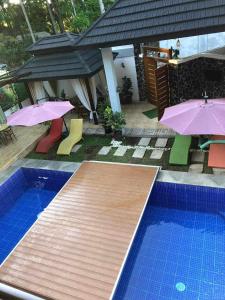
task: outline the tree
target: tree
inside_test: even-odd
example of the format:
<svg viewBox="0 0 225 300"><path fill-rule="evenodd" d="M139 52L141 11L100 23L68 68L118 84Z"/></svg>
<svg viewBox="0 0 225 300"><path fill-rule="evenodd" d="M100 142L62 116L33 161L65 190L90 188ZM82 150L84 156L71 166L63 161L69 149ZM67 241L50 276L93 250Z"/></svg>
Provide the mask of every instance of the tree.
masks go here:
<svg viewBox="0 0 225 300"><path fill-rule="evenodd" d="M10 68L14 68L19 66L25 62L30 56L30 54L25 51L25 47L26 49L32 42L31 38L29 37L23 40L19 40L11 36L0 34L0 63L6 63Z"/></svg>
<svg viewBox="0 0 225 300"><path fill-rule="evenodd" d="M47 32L51 33L69 31L77 33L80 33L86 30L100 15L99 2L101 0L51 0L48 8L47 0L23 0L30 23L34 32ZM29 55L25 50L28 45L32 43L25 19L20 6L18 5L9 4L9 0L0 0L0 58L2 63L6 63L13 68L22 64L29 56ZM112 0L104 0L103 4L107 9L114 1ZM54 19L51 18L49 8L50 8Z"/></svg>

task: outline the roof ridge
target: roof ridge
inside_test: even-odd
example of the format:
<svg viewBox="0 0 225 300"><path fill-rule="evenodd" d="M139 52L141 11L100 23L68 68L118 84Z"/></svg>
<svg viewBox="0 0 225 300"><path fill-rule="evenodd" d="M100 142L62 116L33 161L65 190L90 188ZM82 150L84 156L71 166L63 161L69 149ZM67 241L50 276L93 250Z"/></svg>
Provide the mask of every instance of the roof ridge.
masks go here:
<svg viewBox="0 0 225 300"><path fill-rule="evenodd" d="M117 24L116 25L116 26L121 25L121 26L127 24L131 23L134 21L132 20L128 20L130 21L124 20L124 22ZM163 17L167 17L168 16L166 13L159 16L154 16L153 15L152 20L158 19ZM180 11L179 14L185 14L192 11L193 10L183 10L185 11ZM220 8L220 6L218 5L216 6L212 4L214 6L210 7L206 9L211 9L213 7L216 9ZM98 28L104 29L102 28L106 28L110 25L103 25ZM198 17L191 19L190 18L187 20L191 20L193 21L199 19ZM197 12L202 10L202 8L198 8L193 12ZM170 16L174 16L178 13L176 12L172 13L171 12ZM150 18L146 17L144 18L143 18L139 21L147 20ZM178 22L176 19L176 24L179 23L183 22L183 20L179 20ZM168 24L169 23L162 23L164 24L160 24L160 26L164 26ZM131 29L133 28L126 30L128 32L134 29ZM217 17L218 15L219 14L215 14L214 17ZM208 16L204 18L211 18L211 16ZM109 33L104 34L103 32L101 35L106 35ZM154 25L150 27L154 27L156 25ZM136 30L139 29L141 28L136 28ZM92 37L95 36L97 35L92 35ZM131 14L128 15L132 15L132 12ZM192 1L195 2L197 1ZM121 32L123 32L122 30Z"/></svg>
<svg viewBox="0 0 225 300"><path fill-rule="evenodd" d="M86 62L81 55L79 51L77 51L77 55L82 63L83 66L84 64L85 69L89 72L91 72L91 70L87 64Z"/></svg>

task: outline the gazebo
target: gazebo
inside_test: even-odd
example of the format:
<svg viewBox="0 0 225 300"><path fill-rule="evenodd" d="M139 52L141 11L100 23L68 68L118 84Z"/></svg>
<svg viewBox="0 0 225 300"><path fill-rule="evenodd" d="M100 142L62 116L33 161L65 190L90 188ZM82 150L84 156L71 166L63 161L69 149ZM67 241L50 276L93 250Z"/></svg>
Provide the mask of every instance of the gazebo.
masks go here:
<svg viewBox="0 0 225 300"><path fill-rule="evenodd" d="M198 1L188 0L183 1L179 0L166 0L168 1L154 0L149 1L143 0L117 0L112 7L93 24L79 39L76 43L77 49L88 49L101 48L102 55L110 100L113 111L121 111L121 106L118 92L116 75L111 47L132 44L147 42L153 42L175 38L187 37L225 31L225 1L205 0Z"/></svg>
<svg viewBox="0 0 225 300"><path fill-rule="evenodd" d="M17 82L23 82L26 86L31 99L32 103L48 98L62 97L62 94L68 98L74 97L76 95L86 109L90 111L90 115L94 120L96 125L98 122L96 110L97 102L96 86L104 95L106 85L104 72L100 71L103 69L103 64L100 49L84 49L78 50L74 48L79 37L79 35L68 33L64 33L42 38L32 45L27 49L33 56L21 67L14 72L13 75Z"/></svg>

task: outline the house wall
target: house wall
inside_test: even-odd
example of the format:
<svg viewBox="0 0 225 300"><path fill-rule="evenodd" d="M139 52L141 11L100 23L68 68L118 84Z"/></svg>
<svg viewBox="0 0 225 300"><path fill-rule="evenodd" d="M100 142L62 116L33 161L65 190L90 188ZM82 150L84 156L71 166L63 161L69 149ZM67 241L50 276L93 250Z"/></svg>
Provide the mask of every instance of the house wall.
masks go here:
<svg viewBox="0 0 225 300"><path fill-rule="evenodd" d="M176 65L170 65L169 68L170 94L170 101L172 106L183 101L183 99L195 99L202 98L202 94L205 90L210 98L221 98L225 97L225 60L214 59L210 58L204 58L202 57L183 63ZM220 81L207 80L205 76L205 70L211 70L220 71L222 75Z"/></svg>
<svg viewBox="0 0 225 300"><path fill-rule="evenodd" d="M140 100L139 95L137 77L135 62L134 54L134 50L132 45L128 45L126 46L119 47L115 47L114 46L113 51L118 53L117 57L114 61L117 77L118 85L121 89L122 85L122 78L125 76L130 78L132 82L133 88L132 90L133 94L133 101L135 102Z"/></svg>

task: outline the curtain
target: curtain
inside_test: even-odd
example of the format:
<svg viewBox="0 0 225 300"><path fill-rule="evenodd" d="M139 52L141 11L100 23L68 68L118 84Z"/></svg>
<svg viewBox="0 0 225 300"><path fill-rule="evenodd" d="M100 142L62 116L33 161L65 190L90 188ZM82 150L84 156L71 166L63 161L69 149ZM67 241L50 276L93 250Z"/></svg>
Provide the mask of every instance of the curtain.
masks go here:
<svg viewBox="0 0 225 300"><path fill-rule="evenodd" d="M72 98L74 95L74 90L71 85L69 81L67 80L57 80L57 95L58 97L62 97L63 93L64 94L66 98Z"/></svg>
<svg viewBox="0 0 225 300"><path fill-rule="evenodd" d="M107 94L107 86L104 70L99 71L95 76L94 75L96 82L96 86L103 96L106 96Z"/></svg>
<svg viewBox="0 0 225 300"><path fill-rule="evenodd" d="M49 97L56 97L55 93L49 81L43 81L43 85L45 90Z"/></svg>
<svg viewBox="0 0 225 300"><path fill-rule="evenodd" d="M43 82L39 81L35 81L33 84L34 86L34 90L35 98L33 98L37 101L35 102L41 102L46 101L46 94L44 89Z"/></svg>
<svg viewBox="0 0 225 300"><path fill-rule="evenodd" d="M82 79L72 79L70 80L71 86L72 86L75 93L79 99L86 109L90 111L90 118L92 121L93 117L93 112L96 113L96 111L92 111L88 94L85 83L86 82ZM89 81L95 109L96 109L97 105L97 101L96 86L95 79L93 76Z"/></svg>

